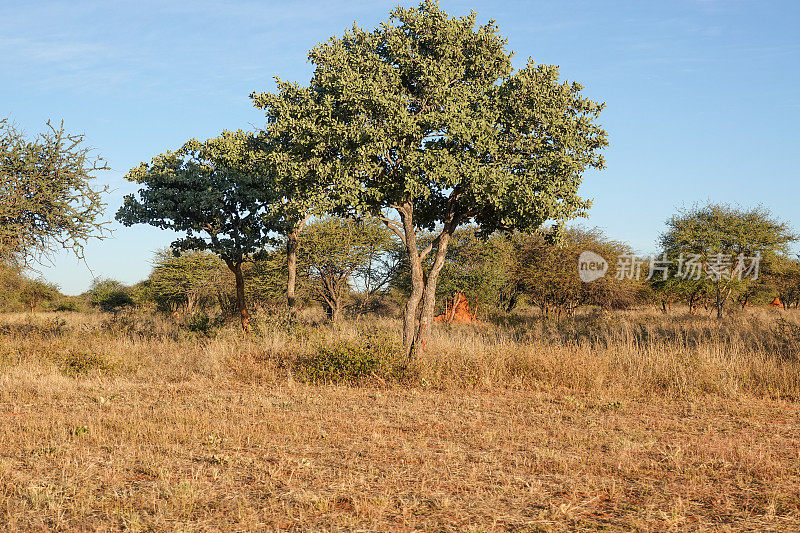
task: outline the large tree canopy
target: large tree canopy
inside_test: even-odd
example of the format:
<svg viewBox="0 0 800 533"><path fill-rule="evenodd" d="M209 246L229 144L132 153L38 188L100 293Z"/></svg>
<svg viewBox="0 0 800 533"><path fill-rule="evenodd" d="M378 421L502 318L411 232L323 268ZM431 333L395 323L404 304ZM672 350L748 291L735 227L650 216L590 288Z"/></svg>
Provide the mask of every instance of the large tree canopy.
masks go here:
<svg viewBox="0 0 800 533"><path fill-rule="evenodd" d="M126 179L144 185L137 195L126 195L123 205L117 213L117 219L124 224L146 223L159 228L185 232L185 236L176 240L171 247L176 250L208 250L220 256L234 274L237 292L237 304L243 327L247 328L249 316L244 299L244 278L241 265L274 241L271 235L273 228L270 207L275 203L274 188L254 158L250 136L240 131L226 132L220 137L206 141L191 140L178 150L154 157L150 163L142 163L127 174Z"/></svg>
<svg viewBox="0 0 800 533"><path fill-rule="evenodd" d="M99 157L93 157L90 148L85 145L83 136L68 134L62 124L57 128L48 123L46 131L33 138L27 138L5 120L0 120L0 259L23 264L32 259L39 260L62 248L70 249L82 259L84 243L91 237L102 237L105 233L104 222L100 220L105 206L101 198L108 188L91 186L96 172L108 168Z"/></svg>
<svg viewBox="0 0 800 533"><path fill-rule="evenodd" d="M335 184L340 202L349 204L353 210L378 216L398 235L408 250L413 285L404 313L404 341L408 351L423 345L435 304L436 281L443 264L450 235L460 225L474 220L484 231L536 228L549 219L560 221L583 214L590 204L577 195L582 175L587 167L603 168L603 160L597 151L607 144L605 131L595 122L603 106L581 96L581 85L559 81L558 67L529 63L515 73L506 44L493 22L477 27L475 14L460 18L451 18L433 1L425 1L417 8L392 10L390 20L371 32L357 27L314 48L309 57L316 68L307 92L287 83L279 83L280 94L312 101L303 108L312 111L282 117L282 129L302 146L295 155ZM422 229L437 230L436 239L424 247L418 245L417 234ZM255 95L257 101L269 108L276 98ZM435 258L426 273L421 263L430 252ZM424 293L425 298L418 328L415 322Z"/></svg>

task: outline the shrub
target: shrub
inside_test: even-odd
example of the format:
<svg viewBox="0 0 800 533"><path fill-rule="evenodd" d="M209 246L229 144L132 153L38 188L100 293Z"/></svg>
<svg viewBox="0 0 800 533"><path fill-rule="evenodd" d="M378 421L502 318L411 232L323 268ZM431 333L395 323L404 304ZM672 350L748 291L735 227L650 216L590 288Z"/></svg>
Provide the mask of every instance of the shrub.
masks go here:
<svg viewBox="0 0 800 533"><path fill-rule="evenodd" d="M80 308L77 302L73 300L64 299L58 302L54 307L54 311L59 312L79 312Z"/></svg>
<svg viewBox="0 0 800 533"><path fill-rule="evenodd" d="M116 313L124 308L136 305L127 288L118 281L106 279L101 280L99 279L94 281L90 293L90 303L94 306L98 307L103 311Z"/></svg>
<svg viewBox="0 0 800 533"><path fill-rule="evenodd" d="M398 344L384 337L371 335L354 340L341 340L332 345L319 345L312 354L297 360L297 372L304 381L315 383L342 383L352 385L363 384L367 382L397 382L412 379L418 372L402 355L403 350Z"/></svg>
<svg viewBox="0 0 800 533"><path fill-rule="evenodd" d="M106 370L110 370L111 366L99 355L91 353L77 352L70 352L65 355L59 365L63 373L70 376L84 375L95 369L102 371Z"/></svg>
<svg viewBox="0 0 800 533"><path fill-rule="evenodd" d="M187 329L190 331L203 334L208 335L211 329L212 323L211 318L206 314L202 312L197 312L190 316L186 324Z"/></svg>

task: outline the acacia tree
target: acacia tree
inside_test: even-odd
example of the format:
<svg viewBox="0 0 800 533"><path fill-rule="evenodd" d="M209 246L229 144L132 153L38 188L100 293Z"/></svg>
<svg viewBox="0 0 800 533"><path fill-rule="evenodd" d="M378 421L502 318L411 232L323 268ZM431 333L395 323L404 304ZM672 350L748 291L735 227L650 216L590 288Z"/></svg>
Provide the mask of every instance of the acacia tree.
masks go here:
<svg viewBox="0 0 800 533"><path fill-rule="evenodd" d="M351 288L353 277L359 270L368 269L379 249L381 243L388 244L384 228L371 221L360 221L335 217L325 217L310 224L304 232L301 253L308 270L307 276L311 282L311 289L317 299L321 301L330 320L336 321L340 320L343 300ZM372 278L363 278L371 283ZM373 286L366 289L375 291Z"/></svg>
<svg viewBox="0 0 800 533"><path fill-rule="evenodd" d="M59 294L58 286L47 282L42 279L27 280L21 288L19 295L22 302L29 308L31 312L35 311L40 303L45 301L50 302L57 298Z"/></svg>
<svg viewBox="0 0 800 533"><path fill-rule="evenodd" d="M216 283L219 272L225 273L226 265L215 255L206 251L192 251L176 256L169 248L156 252L153 269L147 280L146 287L147 294L162 310L171 312L182 307L187 315L192 315L198 309L206 310L219 297L219 288Z"/></svg>
<svg viewBox="0 0 800 533"><path fill-rule="evenodd" d="M773 289L784 309L788 309L793 306L796 309L800 308L800 257L791 258L780 256L775 262L769 274L768 286Z"/></svg>
<svg viewBox="0 0 800 533"><path fill-rule="evenodd" d="M667 278L677 278L678 283L712 295L717 318L722 318L724 307L737 293L745 293L758 279L758 272L755 268L765 269L779 256L788 254L788 245L798 238L785 223L773 217L769 210L762 207L746 209L723 204L709 204L682 211L667 221L668 229L661 237L661 243L667 262L664 267ZM689 273L689 258L697 265L703 267L696 273ZM740 264L740 259L748 260L745 264ZM742 269L753 270L750 274Z"/></svg>
<svg viewBox="0 0 800 533"><path fill-rule="evenodd" d="M243 329L248 330L249 314L245 300L245 284L242 266L274 241L269 232L274 229L274 222L270 215L270 207L275 201L274 189L270 185L270 176L265 174L254 158L250 136L241 131L231 132L225 131L220 137L204 141L190 140L178 150L154 157L150 163L142 163L127 174L126 179L143 185L137 196L128 194L117 214L117 220L128 226L137 223L144 223L186 234L172 243L173 250L208 250L218 255L234 275L236 291L236 304Z"/></svg>
<svg viewBox="0 0 800 533"><path fill-rule="evenodd" d="M73 251L77 257L83 258L83 245L91 237L100 238L106 235L105 224L100 219L105 207L102 198L108 187L93 187L92 182L97 172L108 168L101 158L92 156L92 150L84 144L84 136L66 133L63 123L57 128L48 121L46 131L33 138L27 138L4 118L0 122L0 259L25 265L31 260L41 260L62 247Z"/></svg>
<svg viewBox="0 0 800 533"><path fill-rule="evenodd" d="M434 311L437 279L445 261L449 239L458 226L473 221L487 234L496 230L533 229L549 219L561 221L581 214L591 205L576 194L586 167L602 168L603 160L597 152L607 144L604 130L594 123L603 106L581 96L581 85L559 81L558 67L529 63L515 72L505 43L493 21L476 28L476 14L460 18L449 17L433 0L427 0L415 9L394 8L390 20L371 32L357 27L314 48L308 57L316 67L308 92L315 112L285 119L283 127L296 139L312 139L316 145L310 161L335 184L341 203L360 213L369 213L381 219L401 240L408 255L412 284L403 315L403 338L407 353L423 348ZM436 230L435 238L423 247L417 238L421 230ZM422 263L430 254L434 260L426 271Z"/></svg>
<svg viewBox="0 0 800 533"><path fill-rule="evenodd" d="M89 301L92 306L97 307L103 311L108 312L116 313L125 308L134 306L135 304L130 292L130 288L116 280L111 279L95 278L89 290Z"/></svg>
<svg viewBox="0 0 800 533"><path fill-rule="evenodd" d="M582 251L591 251L598 254L611 264L615 264L620 256L632 254L631 248L623 243L607 239L599 229L586 229L578 227L569 227L558 230L550 229L519 236L516 240L514 264L512 277L520 281L524 293L532 303L539 307L544 316L554 310L559 318L562 313L573 314L581 305L595 305L603 309L630 307L643 287L637 280L617 279L610 274L587 284L581 280L576 269Z"/></svg>

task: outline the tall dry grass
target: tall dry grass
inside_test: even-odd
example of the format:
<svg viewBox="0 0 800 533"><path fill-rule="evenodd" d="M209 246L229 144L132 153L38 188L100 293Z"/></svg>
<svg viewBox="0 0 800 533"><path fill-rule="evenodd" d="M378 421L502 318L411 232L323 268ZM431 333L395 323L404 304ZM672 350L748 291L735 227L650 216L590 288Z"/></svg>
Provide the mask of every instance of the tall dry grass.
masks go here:
<svg viewBox="0 0 800 533"><path fill-rule="evenodd" d="M719 321L710 317L672 316L641 310L600 316L589 314L561 320L521 319L501 325L439 327L433 330L424 358L416 365L415 379L404 381L407 385L440 388L508 388L542 390L554 388L588 392L600 391L644 397L649 395L683 397L711 394L723 396L749 395L767 398L800 399L800 319L797 313L774 310L754 310ZM254 320L254 333L245 335L233 326L220 328L207 334L192 333L164 318L132 313L114 317L90 314L5 315L0 330L0 369L4 376L27 369L76 376L121 376L141 382L195 380L240 381L244 383L297 379L298 364L324 347L340 344L357 347L366 338L388 345L381 352L391 351L399 342L397 322L387 319L371 319L335 325L286 324L264 318Z"/></svg>

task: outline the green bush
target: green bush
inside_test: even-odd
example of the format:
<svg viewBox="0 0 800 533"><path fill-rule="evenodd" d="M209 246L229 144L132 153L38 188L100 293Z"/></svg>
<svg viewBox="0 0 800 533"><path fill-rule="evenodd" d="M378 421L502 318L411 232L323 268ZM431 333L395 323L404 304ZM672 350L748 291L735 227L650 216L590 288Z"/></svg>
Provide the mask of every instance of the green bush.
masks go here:
<svg viewBox="0 0 800 533"><path fill-rule="evenodd" d="M212 321L210 317L205 313L201 312L197 312L190 316L186 324L187 329L190 331L203 334L208 335L211 329Z"/></svg>
<svg viewBox="0 0 800 533"><path fill-rule="evenodd" d="M90 302L92 306L99 307L102 311L116 313L125 308L134 306L135 302L129 292L129 289L119 282L115 280L105 279L96 279L93 283L90 289Z"/></svg>
<svg viewBox="0 0 800 533"><path fill-rule="evenodd" d="M58 302L55 306L53 310L57 312L76 312L81 310L81 309L77 302L73 300L64 299Z"/></svg>
<svg viewBox="0 0 800 533"><path fill-rule="evenodd" d="M417 373L415 368L402 355L402 347L390 340L379 336L368 336L354 340L341 340L332 345L318 345L313 353L296 361L296 371L302 380L313 383L341 383L355 385L371 382L397 382L411 380Z"/></svg>
<svg viewBox="0 0 800 533"><path fill-rule="evenodd" d="M91 353L75 352L71 352L64 355L63 359L59 363L60 368L63 373L70 376L84 375L88 373L92 370L108 371L112 368L101 356Z"/></svg>

